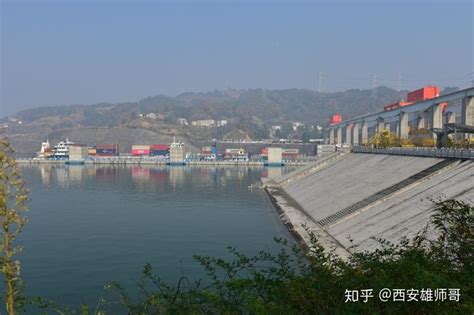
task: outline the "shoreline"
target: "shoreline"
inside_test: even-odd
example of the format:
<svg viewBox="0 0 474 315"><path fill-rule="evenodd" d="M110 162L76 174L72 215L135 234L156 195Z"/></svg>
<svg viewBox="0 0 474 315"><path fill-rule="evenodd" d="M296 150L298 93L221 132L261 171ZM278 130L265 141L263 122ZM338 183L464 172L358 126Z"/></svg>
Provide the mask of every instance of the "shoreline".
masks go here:
<svg viewBox="0 0 474 315"><path fill-rule="evenodd" d="M299 177L301 172L305 174L317 171L330 165L332 161L343 158L346 154L335 154L308 165L305 170L295 170L285 175L283 182L278 182L278 179L261 179L261 186L267 195L279 215L281 221L288 229L302 249L307 252L310 252L312 248L312 241L313 235L317 242L327 250L335 254L346 260L351 255L350 251L343 246L339 242L326 232L322 226L318 224L296 200L286 192L283 186L284 182L289 180L292 176L291 175Z"/></svg>
<svg viewBox="0 0 474 315"><path fill-rule="evenodd" d="M165 166L170 165L168 161L161 159L151 160L153 159L142 159L120 158L114 158L110 159L87 159L78 163L71 163L71 165L101 165L124 166L130 165L134 166L149 165ZM268 166L266 163L258 161L184 161L183 164L177 166L224 166L269 167L285 167L304 166L309 163L306 161L291 161L282 163L282 165L274 166ZM51 160L29 159L16 159L16 163L24 165L27 164L34 165L43 164L66 165L68 160Z"/></svg>

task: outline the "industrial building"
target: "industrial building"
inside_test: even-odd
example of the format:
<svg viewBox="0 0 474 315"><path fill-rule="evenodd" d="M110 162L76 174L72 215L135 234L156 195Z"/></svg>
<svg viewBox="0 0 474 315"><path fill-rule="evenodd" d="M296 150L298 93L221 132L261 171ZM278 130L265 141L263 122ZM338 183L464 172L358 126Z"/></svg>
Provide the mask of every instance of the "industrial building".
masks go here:
<svg viewBox="0 0 474 315"><path fill-rule="evenodd" d="M169 152L169 164L184 164L185 162L185 148L184 143L175 141L170 145Z"/></svg>

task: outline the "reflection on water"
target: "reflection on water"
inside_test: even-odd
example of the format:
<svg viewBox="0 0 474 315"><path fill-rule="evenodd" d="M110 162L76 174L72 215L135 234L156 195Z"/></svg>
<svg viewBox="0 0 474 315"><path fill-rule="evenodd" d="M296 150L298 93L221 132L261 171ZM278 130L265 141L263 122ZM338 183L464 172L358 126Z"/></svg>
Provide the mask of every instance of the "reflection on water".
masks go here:
<svg viewBox="0 0 474 315"><path fill-rule="evenodd" d="M21 244L25 248L21 254L22 272L28 286L29 295L41 295L64 304L78 305L82 299L91 305L97 302L97 297L103 293L103 285L113 280L119 281L127 288L133 288L145 262L150 262L163 279L173 284L183 273L195 281L206 274L191 257L195 254L226 256L226 246L235 246L245 253L254 254L260 250L274 246L273 237L291 238L265 193L260 190L249 191L248 187L262 177L275 177L290 170L285 168L213 167L180 167L172 166L136 167L41 165L21 167L30 192L30 202L29 222L21 236Z"/></svg>
<svg viewBox="0 0 474 315"><path fill-rule="evenodd" d="M238 179L241 181L247 177L249 171L257 172L261 178L277 178L294 169L286 167L254 168L240 167L191 167L169 166L137 166L125 167L103 166L60 165L56 165L44 164L45 165L25 166L23 168L39 169L43 185L49 185L53 182L65 188L71 185L80 185L83 181L83 177L94 177L97 182L108 183L112 184L118 182L120 177L121 169L129 170L133 181L138 184L147 184L169 182L176 188L183 185L186 173L194 172L200 174L194 183L212 182L221 185L226 185L226 178Z"/></svg>

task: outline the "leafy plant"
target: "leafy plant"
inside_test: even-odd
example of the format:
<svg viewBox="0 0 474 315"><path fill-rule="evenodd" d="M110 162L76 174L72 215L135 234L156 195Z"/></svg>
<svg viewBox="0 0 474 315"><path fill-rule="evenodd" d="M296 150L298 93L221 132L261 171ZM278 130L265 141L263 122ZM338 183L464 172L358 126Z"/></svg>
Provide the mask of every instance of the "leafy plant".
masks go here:
<svg viewBox="0 0 474 315"><path fill-rule="evenodd" d="M372 252L356 252L346 261L325 250L319 243L316 237L312 235L309 250L304 253L298 246L281 239L275 239L281 249L276 253L262 251L254 256L245 256L232 247L228 248L234 259L228 260L207 256L194 256L207 272L207 280L192 284L183 276L176 287L169 286L154 274L149 263L145 266L142 278L139 282L140 294L135 301L117 282L108 287L120 297L129 314L313 314L325 313L347 314L351 313L382 314L414 313L419 314L449 313L468 314L474 311L473 269L474 219L473 215L474 207L460 201L448 200L438 202L430 224L438 236L434 237L424 229L412 239L403 239L398 245L379 238L380 248ZM365 303L344 303L345 289L356 290L373 289L374 293L386 287L391 288L421 289L426 288L459 288L462 295L460 301L428 302L383 302L376 297Z"/></svg>
<svg viewBox="0 0 474 315"><path fill-rule="evenodd" d="M16 162L12 157L13 151L7 138L3 137L0 141L0 211L1 229L2 235L0 243L0 263L1 271L4 276L4 280L6 289L5 296L5 306L9 315L15 314L24 307L26 300L22 294L23 284L20 275L20 262L14 258L21 251L21 247L15 244L17 237L27 222L27 218L23 214L28 210L26 202L28 197L26 189Z"/></svg>

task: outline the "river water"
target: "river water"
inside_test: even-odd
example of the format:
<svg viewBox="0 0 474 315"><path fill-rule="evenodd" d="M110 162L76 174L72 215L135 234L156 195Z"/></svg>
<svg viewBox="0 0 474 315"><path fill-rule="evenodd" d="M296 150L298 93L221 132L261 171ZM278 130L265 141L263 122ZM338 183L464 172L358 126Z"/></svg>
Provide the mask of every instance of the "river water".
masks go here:
<svg viewBox="0 0 474 315"><path fill-rule="evenodd" d="M127 289L133 291L145 263L150 262L156 273L173 285L182 274L193 280L205 278L205 272L191 256L197 254L228 257L226 246L235 246L245 254L256 254L260 249L276 249L273 237L291 238L264 192L260 190L249 191L248 186L257 181L260 177L277 176L289 170L278 168L267 168L145 167L109 167L40 165L22 167L22 172L30 192L29 222L19 240L24 249L20 255L22 274L29 295L40 295L63 305L78 305L83 301L93 306L104 293L104 285L112 281L119 281Z"/></svg>

